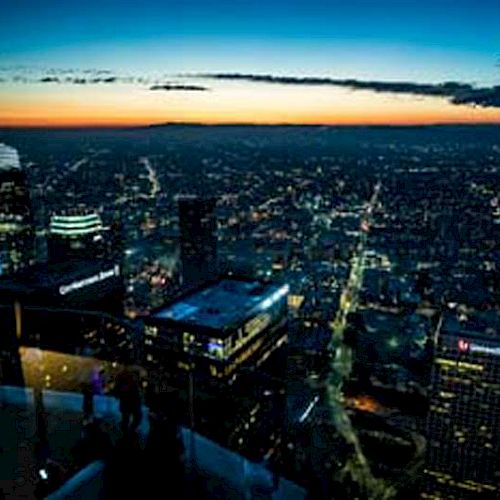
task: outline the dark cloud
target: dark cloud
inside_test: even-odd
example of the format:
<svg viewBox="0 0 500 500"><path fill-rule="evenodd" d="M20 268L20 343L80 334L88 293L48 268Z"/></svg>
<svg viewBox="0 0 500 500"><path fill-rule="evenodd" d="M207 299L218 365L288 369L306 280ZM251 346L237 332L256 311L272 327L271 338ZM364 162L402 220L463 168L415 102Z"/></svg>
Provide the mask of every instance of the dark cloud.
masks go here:
<svg viewBox="0 0 500 500"><path fill-rule="evenodd" d="M149 87L149 90L154 91L208 91L209 89L208 87L197 85L175 84L156 84Z"/></svg>
<svg viewBox="0 0 500 500"><path fill-rule="evenodd" d="M500 86L482 87L476 87L467 83L457 82L448 82L437 84L426 84L411 82L368 81L353 79L338 79L326 77L301 77L235 73L207 73L209 74L185 75L180 76L224 80L231 80L271 84L313 86L331 86L342 87L354 90L364 90L376 92L412 95L418 97L433 96L443 98L456 105L465 105L483 107L500 107ZM143 86L152 91L210 91L209 87L187 83L186 84L167 81L168 75L163 78L152 78L146 75L117 75L107 69L44 68L37 75L32 68L18 67L0 67L2 74L1 83L11 82L17 84L26 84L41 83L79 85L120 84L129 84Z"/></svg>
<svg viewBox="0 0 500 500"><path fill-rule="evenodd" d="M453 104L463 104L484 107L500 107L500 86L477 88L467 83L449 82L438 84L424 84L412 82L399 82L367 81L352 79L337 79L325 77L297 77L232 73L215 73L213 74L200 74L195 76L220 80L234 80L252 82L288 85L319 86L330 86L343 87L355 90L367 90L377 92L414 95L419 96L434 96L446 98Z"/></svg>
<svg viewBox="0 0 500 500"><path fill-rule="evenodd" d="M66 83L68 83L80 85L85 85L90 82L89 81L88 79L79 77L67 77L65 80Z"/></svg>
<svg viewBox="0 0 500 500"><path fill-rule="evenodd" d="M113 83L117 83L120 79L116 76L110 76L108 77L95 77L90 80L90 83L98 84L101 83L108 84Z"/></svg>
<svg viewBox="0 0 500 500"><path fill-rule="evenodd" d="M114 76L104 77L95 77L91 78L75 76L67 76L61 79L60 77L56 76L45 76L37 80L37 81L41 83L60 83L81 85L92 84L99 84L103 83L106 84L115 83L119 81L119 77Z"/></svg>
<svg viewBox="0 0 500 500"><path fill-rule="evenodd" d="M47 76L39 79L39 82L42 83L60 83L60 79L57 77Z"/></svg>
<svg viewBox="0 0 500 500"><path fill-rule="evenodd" d="M153 78L146 75L118 75L106 69L66 69L46 68L33 75L22 67L19 73L13 73L8 68L5 70L0 67L0 71L4 72L10 71L11 75L7 74L7 78L3 78L2 84L8 81L19 84L24 83L28 84L39 83L70 85L128 84L142 86L152 90L171 90L200 91L208 89L199 85L187 85L165 81L165 78Z"/></svg>
<svg viewBox="0 0 500 500"><path fill-rule="evenodd" d="M483 107L500 107L500 86L496 86L489 88L484 88L472 89L468 92L456 95L451 98L451 102L455 104L465 104Z"/></svg>
<svg viewBox="0 0 500 500"><path fill-rule="evenodd" d="M79 85L92 84L108 84L126 80L126 77L116 76L111 70L105 69L87 69L65 68L45 68L39 69L27 67L10 67L0 67L0 71L4 77L1 83L10 82L21 84L46 83L63 84L75 84Z"/></svg>

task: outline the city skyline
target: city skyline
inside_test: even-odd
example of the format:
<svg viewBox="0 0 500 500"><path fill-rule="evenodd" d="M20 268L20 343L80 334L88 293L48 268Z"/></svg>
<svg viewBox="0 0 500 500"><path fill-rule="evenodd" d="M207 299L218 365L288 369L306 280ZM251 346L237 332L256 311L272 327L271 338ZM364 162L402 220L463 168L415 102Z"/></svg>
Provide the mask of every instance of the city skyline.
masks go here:
<svg viewBox="0 0 500 500"><path fill-rule="evenodd" d="M335 2L272 1L266 7L255 2L157 2L150 0L140 5L133 2L88 2L84 8L54 0L41 4L31 1L9 5L4 10L6 21L0 40L0 126L132 126L171 122L216 123L364 124L500 123L499 79L500 36L494 22L500 15L498 2L484 1L479 9L471 0L427 2ZM442 85L453 81L459 85L452 88Z"/></svg>
<svg viewBox="0 0 500 500"><path fill-rule="evenodd" d="M149 498L164 490L178 499L230 498L404 500L500 498L500 232L500 0L116 0L19 0L3 3L0 42L0 408L0 498Z"/></svg>
<svg viewBox="0 0 500 500"><path fill-rule="evenodd" d="M170 126L137 129L1 129L0 378L3 394L31 391L52 402L55 391L71 391L70 401L80 400L70 420L75 432L92 416L92 401L101 416L100 400L115 406L114 423L120 420L119 401L112 401L126 364L141 377L145 409L136 408L130 430L130 415L122 410L121 429L108 436L116 453L143 416L149 423L148 442L170 449L158 438L155 415L161 411L188 432L237 455L233 459L265 461L269 483L278 494L285 480L293 482L296 495L285 493L277 498L425 498L456 490L458 498L471 492L498 493L498 249L496 235L500 219L498 127L232 127ZM66 421L47 434L43 422L25 441L33 448L28 467L13 469L20 462L18 453L8 453L5 468L7 495L34 497L29 492L71 487L87 463L68 455L69 473L50 481L49 460L37 452L40 440L49 441L50 461L59 459L62 442L70 455L79 432L70 433ZM134 466L134 487L143 493L173 477L188 488L193 478L183 475L181 456L178 473L167 475L167 462L147 462L150 446L132 456L146 463L140 471ZM3 406L2 416L16 415L15 401ZM66 394L58 392L58 413L65 409ZM114 458L104 456L104 468L114 467ZM210 490L188 498L210 498ZM440 87L411 88L436 92ZM37 406L27 410L37 419ZM121 479L113 487L130 486Z"/></svg>

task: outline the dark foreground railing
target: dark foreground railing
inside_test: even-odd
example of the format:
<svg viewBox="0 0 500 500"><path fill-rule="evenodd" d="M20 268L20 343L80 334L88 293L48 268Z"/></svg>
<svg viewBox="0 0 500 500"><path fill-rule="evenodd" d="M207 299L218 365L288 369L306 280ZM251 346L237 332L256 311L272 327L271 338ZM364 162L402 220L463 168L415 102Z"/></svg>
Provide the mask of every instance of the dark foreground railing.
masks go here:
<svg viewBox="0 0 500 500"><path fill-rule="evenodd" d="M302 499L306 497L306 492L292 482L276 476L262 465L251 462L243 457L222 447L187 428L181 428L181 435L184 446L184 475L183 488L187 498L194 498L218 496L244 498ZM83 395L76 393L67 393L52 391L42 391L43 411L47 419L48 437L48 448L60 450L61 446L71 447L72 442L81 427ZM104 494L107 466L104 461L94 461L69 478L59 489L48 496L52 500L65 498L82 499L105 498ZM0 419L8 412L12 421L27 427L20 435L32 434L35 439L37 430L37 396L32 389L0 386ZM120 419L119 403L115 398L107 396L95 396L94 401L94 414L105 423L110 432L118 436ZM149 431L148 409L143 407L144 417L138 432L138 438L141 443L145 444ZM34 456L31 464L24 473L26 481L40 473L38 460ZM141 474L134 478L140 490ZM23 422L18 422L17 415L23 411ZM14 453L10 460L14 463L19 457ZM16 470L18 464L12 463L12 470ZM19 477L13 478L12 483L19 481ZM196 487L196 491L189 490Z"/></svg>

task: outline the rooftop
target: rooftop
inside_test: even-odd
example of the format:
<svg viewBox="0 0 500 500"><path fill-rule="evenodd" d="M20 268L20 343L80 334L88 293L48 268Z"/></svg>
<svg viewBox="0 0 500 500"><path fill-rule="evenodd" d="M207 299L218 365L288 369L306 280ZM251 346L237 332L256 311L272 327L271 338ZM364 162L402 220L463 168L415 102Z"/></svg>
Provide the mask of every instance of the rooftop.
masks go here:
<svg viewBox="0 0 500 500"><path fill-rule="evenodd" d="M91 260L77 260L59 263L39 264L30 267L24 273L17 275L15 280L4 279L0 281L0 290L9 290L15 292L25 292L36 291L44 289L50 289L64 285L68 285L89 278L95 277L94 282L100 281L112 276L119 276L120 270L113 263Z"/></svg>
<svg viewBox="0 0 500 500"><path fill-rule="evenodd" d="M21 166L20 165L19 157L18 153L16 149L7 145L0 143L0 171L5 170L20 170Z"/></svg>
<svg viewBox="0 0 500 500"><path fill-rule="evenodd" d="M454 314L449 312L444 316L442 330L455 335L469 335L497 341L500 340L498 334L500 331L500 314L494 310L481 312L475 311L471 313L460 315L456 313Z"/></svg>
<svg viewBox="0 0 500 500"><path fill-rule="evenodd" d="M119 431L120 415L118 399L106 396L94 396L95 413L100 419L104 430L111 438L115 451L107 462L93 462L71 478L70 468L74 458L74 445L81 440L83 395L76 393L67 393L44 390L43 394L44 412L46 416L49 458L55 461L63 467L65 479L70 479L60 489L48 497L52 499L73 498L99 499L118 498L117 492L143 490L149 485L156 484L167 487L174 479L166 463L159 478L157 469L142 468L140 463L149 463L145 445L149 431L149 415L147 407L143 407L144 418L139 429L137 446L123 447ZM274 475L261 464L253 463L242 457L183 427L181 433L186 453L184 477L180 481L180 487L185 495L181 498L240 498L301 499L306 498L306 492L286 479ZM8 498L33 498L38 475L36 453L36 443L38 434L33 389L0 386L0 475L2 479L0 492ZM113 463L117 460L122 469L115 470ZM126 462L120 462L120 454L126 454Z"/></svg>
<svg viewBox="0 0 500 500"><path fill-rule="evenodd" d="M158 319L167 319L188 324L215 329L220 329L231 326L239 326L260 310L265 310L288 293L289 289L288 285L272 284L267 284L257 281L247 281L235 279L224 279L194 292L175 301L168 306L156 312L152 317Z"/></svg>

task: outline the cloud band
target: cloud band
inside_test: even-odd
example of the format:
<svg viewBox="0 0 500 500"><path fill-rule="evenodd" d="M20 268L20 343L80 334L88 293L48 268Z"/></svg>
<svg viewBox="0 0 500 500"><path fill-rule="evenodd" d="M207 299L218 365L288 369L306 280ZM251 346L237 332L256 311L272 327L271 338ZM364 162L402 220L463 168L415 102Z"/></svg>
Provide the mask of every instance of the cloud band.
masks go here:
<svg viewBox="0 0 500 500"><path fill-rule="evenodd" d="M241 81L274 84L308 86L331 86L348 88L354 90L366 90L375 92L424 96L442 97L448 99L452 104L461 105L468 105L484 107L500 107L500 86L484 87L475 87L467 83L453 82L434 84L426 84L411 82L366 81L353 79L337 79L326 77L299 77L234 73L206 73L193 76L209 79Z"/></svg>

